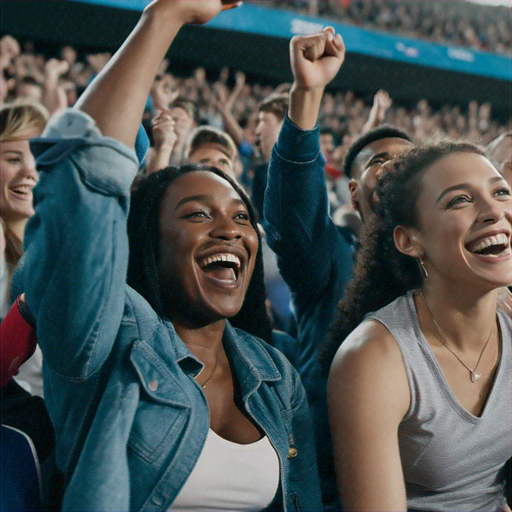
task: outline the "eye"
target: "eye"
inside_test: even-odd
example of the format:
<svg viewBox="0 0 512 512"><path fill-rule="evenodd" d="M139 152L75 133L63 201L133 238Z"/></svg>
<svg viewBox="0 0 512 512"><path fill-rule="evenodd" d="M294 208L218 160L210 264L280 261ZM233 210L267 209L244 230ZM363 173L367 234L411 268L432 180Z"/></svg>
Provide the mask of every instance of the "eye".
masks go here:
<svg viewBox="0 0 512 512"><path fill-rule="evenodd" d="M241 212L237 214L236 214L234 218L236 220L240 220L246 222L250 222L250 218L248 213L246 212Z"/></svg>
<svg viewBox="0 0 512 512"><path fill-rule="evenodd" d="M509 197L511 196L511 193L509 188L504 186L496 190L494 193L496 196Z"/></svg>
<svg viewBox="0 0 512 512"><path fill-rule="evenodd" d="M22 163L22 159L18 157L7 158L7 162L13 165L21 164Z"/></svg>
<svg viewBox="0 0 512 512"><path fill-rule="evenodd" d="M198 210L189 213L183 216L185 217L182 217L186 219L197 220L206 219L210 218L210 216L207 211L202 210Z"/></svg>
<svg viewBox="0 0 512 512"><path fill-rule="evenodd" d="M473 202L471 198L465 195L460 195L451 199L447 205L446 204L446 208L449 208L459 206L464 204L465 203L469 203Z"/></svg>

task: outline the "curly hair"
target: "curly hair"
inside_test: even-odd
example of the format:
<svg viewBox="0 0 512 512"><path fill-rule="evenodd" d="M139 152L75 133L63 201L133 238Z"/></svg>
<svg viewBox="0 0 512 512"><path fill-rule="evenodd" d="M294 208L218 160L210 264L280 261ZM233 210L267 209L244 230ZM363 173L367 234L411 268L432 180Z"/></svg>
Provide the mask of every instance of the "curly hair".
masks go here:
<svg viewBox="0 0 512 512"><path fill-rule="evenodd" d="M336 317L331 327L331 335L324 348L321 361L326 372L338 348L345 339L369 313L384 307L400 296L422 286L423 278L418 265L415 259L402 253L395 247L393 235L396 226L419 228L419 213L417 209L417 201L421 192L424 173L426 169L442 158L454 153L474 153L485 157L484 149L470 143L445 140L413 148L394 162L394 171L385 173L379 181L376 188L377 201L375 214L366 224L361 240L361 246L358 252L353 277L345 290L344 297L338 304Z"/></svg>
<svg viewBox="0 0 512 512"><path fill-rule="evenodd" d="M245 191L232 179L221 171L211 166L187 164L179 167L168 167L141 180L131 197L131 205L128 220L128 229L130 252L128 270L127 283L146 299L161 318L169 319L169 312L173 306L162 297L158 271L159 247L160 208L165 193L174 179L190 172L210 172L226 180L239 195L247 206L251 224L258 235L259 244L254 271L241 310L229 321L233 326L241 329L270 343L272 327L265 305L265 288L263 276L263 262L260 236L254 208Z"/></svg>

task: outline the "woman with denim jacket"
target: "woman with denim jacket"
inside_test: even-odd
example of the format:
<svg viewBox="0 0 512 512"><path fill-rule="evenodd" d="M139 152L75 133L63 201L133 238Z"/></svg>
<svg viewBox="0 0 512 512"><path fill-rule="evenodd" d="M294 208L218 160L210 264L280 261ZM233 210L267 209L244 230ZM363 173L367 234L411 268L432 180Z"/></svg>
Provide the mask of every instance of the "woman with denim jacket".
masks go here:
<svg viewBox="0 0 512 512"><path fill-rule="evenodd" d="M130 266L127 228L130 188L138 167L133 148L143 109L158 66L179 29L186 23L206 23L222 9L238 2L215 0L156 0L146 8L138 25L114 58L85 93L74 111L67 111L51 121L42 138L32 142L41 176L35 195L36 214L27 227L25 259L16 276L18 290L23 289L37 325L37 334L45 359L45 385L47 406L56 429L58 466L67 474L63 510L265 510L321 510L320 492L306 397L299 378L287 360L277 351L249 333L233 328L226 319L245 314L259 284L251 276L260 263L259 239L253 209L242 190L224 174L212 168L190 166L158 172L135 192L128 228L130 235ZM141 246L145 234L150 246Z"/></svg>

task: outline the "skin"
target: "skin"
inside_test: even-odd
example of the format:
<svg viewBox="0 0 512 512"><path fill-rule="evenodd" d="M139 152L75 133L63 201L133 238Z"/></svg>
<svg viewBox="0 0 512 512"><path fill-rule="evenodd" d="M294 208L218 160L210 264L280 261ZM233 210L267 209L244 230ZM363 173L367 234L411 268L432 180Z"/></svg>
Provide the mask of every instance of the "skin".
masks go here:
<svg viewBox="0 0 512 512"><path fill-rule="evenodd" d="M353 165L353 178L349 183L349 188L351 195L351 200L353 208L359 212L363 221L367 220L373 213L373 193L379 178L389 167L387 167L392 160L412 148L413 144L401 138L383 138L368 144L357 157Z"/></svg>
<svg viewBox="0 0 512 512"><path fill-rule="evenodd" d="M258 123L255 132L260 150L266 162L270 160L272 149L278 138L283 122L276 115L271 112L259 112L258 117Z"/></svg>
<svg viewBox="0 0 512 512"><path fill-rule="evenodd" d="M206 366L197 379L201 385L212 375L218 356L219 365L204 391L209 404L211 428L222 437L241 444L252 443L261 438L261 434L234 401L234 384L230 365L222 343L226 319L236 315L242 306L254 267L258 244L257 234L249 219L247 207L235 190L223 178L208 172L191 172L175 179L166 192L162 204L160 223L159 266L160 280L164 294L172 295L176 304L182 304L183 308L172 308L172 322L179 336L189 348ZM242 262L241 272L235 283L220 282L216 275L204 271L200 264L205 257L220 253L228 253L238 255Z"/></svg>
<svg viewBox="0 0 512 512"><path fill-rule="evenodd" d="M215 167L224 172L234 179L236 179L235 173L233 167L233 161L224 148L218 144L212 144L205 144L197 148L189 155L188 160L191 163L206 164Z"/></svg>
<svg viewBox="0 0 512 512"><path fill-rule="evenodd" d="M32 190L38 180L38 174L35 167L35 160L30 150L29 139L39 135L39 131L33 130L20 134L13 140L3 142L0 146L0 158L1 210L2 219L13 233L21 240L26 222L34 214Z"/></svg>
<svg viewBox="0 0 512 512"><path fill-rule="evenodd" d="M510 236L512 219L510 190L489 161L479 155L456 153L443 158L426 169L416 207L419 219L418 228L397 226L394 233L395 245L399 251L415 258L422 255L429 274L422 288L434 315L452 349L473 368L487 339L491 335L478 367L483 377L475 383L470 382L468 372L444 346L423 301L416 295L415 302L421 328L442 370L444 377L460 404L474 415L480 415L491 386L499 354L498 331L496 327L496 290L512 278ZM386 328L378 322L372 321L360 324L339 349L332 366L328 386L329 412L339 487L346 510L371 511L407 511L404 477L401 466L397 430L409 407L410 393L404 365L396 341ZM467 247L469 243L498 230L508 233L508 248L500 258L491 258L472 254Z"/></svg>

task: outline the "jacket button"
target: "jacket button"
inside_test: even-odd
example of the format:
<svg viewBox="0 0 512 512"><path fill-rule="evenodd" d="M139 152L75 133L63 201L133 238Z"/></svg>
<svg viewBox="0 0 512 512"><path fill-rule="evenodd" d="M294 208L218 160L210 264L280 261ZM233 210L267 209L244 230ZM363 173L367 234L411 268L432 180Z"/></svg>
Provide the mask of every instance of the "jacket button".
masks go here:
<svg viewBox="0 0 512 512"><path fill-rule="evenodd" d="M294 447L290 447L288 453L287 457L288 459L295 458L298 454L298 450Z"/></svg>
<svg viewBox="0 0 512 512"><path fill-rule="evenodd" d="M148 386L151 391L156 391L158 387L158 381L156 380L151 380Z"/></svg>

